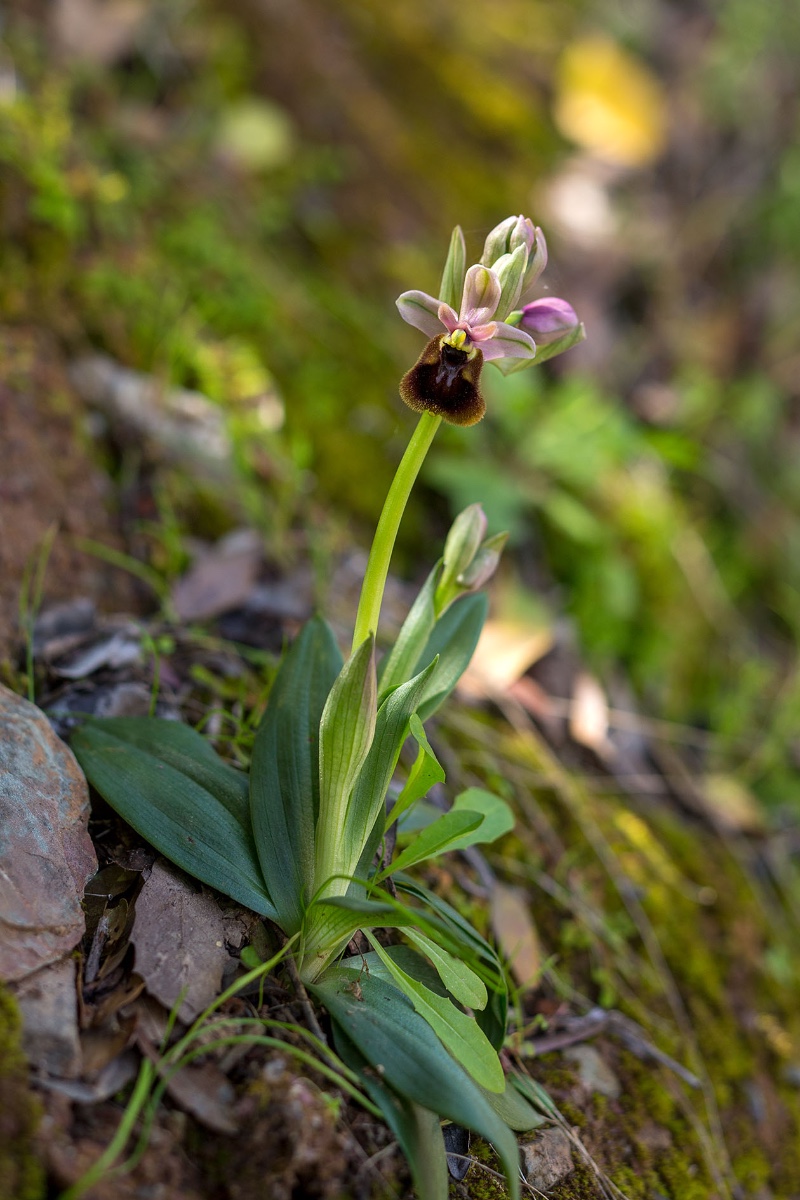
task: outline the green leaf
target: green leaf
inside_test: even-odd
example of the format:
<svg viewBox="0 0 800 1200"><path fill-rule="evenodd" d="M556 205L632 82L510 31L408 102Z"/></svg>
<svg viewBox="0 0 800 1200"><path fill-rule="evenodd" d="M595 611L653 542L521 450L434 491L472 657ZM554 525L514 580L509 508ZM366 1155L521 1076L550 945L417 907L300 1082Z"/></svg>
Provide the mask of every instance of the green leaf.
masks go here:
<svg viewBox="0 0 800 1200"><path fill-rule="evenodd" d="M315 889L325 886L335 894L342 894L348 888L348 880L336 876L350 875L360 856L366 831L363 827L355 828L348 818L350 794L369 752L376 728L377 710L377 690L374 649L374 637L370 634L345 664L330 692L320 723L320 803L316 837Z"/></svg>
<svg viewBox="0 0 800 1200"><path fill-rule="evenodd" d="M406 937L430 959L441 981L457 1002L472 1009L483 1009L489 999L485 984L471 968L417 930L409 928L405 932Z"/></svg>
<svg viewBox="0 0 800 1200"><path fill-rule="evenodd" d="M514 1080L520 1077L513 1074L507 1078L504 1092L499 1094L484 1090L485 1098L499 1117L514 1131L529 1131L545 1123L547 1118L534 1108L515 1085Z"/></svg>
<svg viewBox="0 0 800 1200"><path fill-rule="evenodd" d="M498 797L480 788L468 788L457 797L450 811L468 811L483 813L483 820L479 827L449 847L450 850L459 850L475 844L484 844L493 842L513 829L515 824L515 817L509 805Z"/></svg>
<svg viewBox="0 0 800 1200"><path fill-rule="evenodd" d="M285 932L291 935L300 928L304 906L314 892L314 832L319 803L319 758L318 733L324 706L343 662L332 632L321 618L312 618L301 631L282 662L272 687L267 708L256 735L251 768L250 799L252 822L259 858Z"/></svg>
<svg viewBox="0 0 800 1200"><path fill-rule="evenodd" d="M450 810L420 832L406 849L395 859L393 863L377 876L378 883L396 870L404 870L413 865L431 858L446 851L454 844L481 825L483 818L481 813L464 811L456 812Z"/></svg>
<svg viewBox="0 0 800 1200"><path fill-rule="evenodd" d="M409 612L392 649L380 663L379 678L382 698L411 677L430 636L436 621L434 598L443 565L441 559L430 573Z"/></svg>
<svg viewBox="0 0 800 1200"><path fill-rule="evenodd" d="M438 761L429 743L422 724L415 713L409 722L409 730L419 746L419 751L405 784L387 818L386 824L387 828L398 819L418 801L427 794L434 785L444 781L445 773Z"/></svg>
<svg viewBox="0 0 800 1200"><path fill-rule="evenodd" d="M501 1047L505 1039L507 1018L508 992L506 978L500 961L493 947L449 904L420 883L401 873L393 876L393 881L398 891L413 896L430 909L441 924L444 933L454 939L450 951L460 952L481 975L488 987L490 996L488 1006L478 1013L476 1018L496 1049Z"/></svg>
<svg viewBox="0 0 800 1200"><path fill-rule="evenodd" d="M211 793L222 803L248 833L251 829L248 798L249 782L247 774L232 767L222 760L205 737L183 722L150 717L94 719L89 723L173 767Z"/></svg>
<svg viewBox="0 0 800 1200"><path fill-rule="evenodd" d="M353 831L353 845L358 851L344 870L348 873L363 869L363 859L367 856L367 868L372 859L383 832L383 809L385 797L395 769L400 752L409 732L409 725L415 721L414 711L437 665L435 659L426 669L409 681L401 685L388 695L378 710L373 741L352 793L345 820L348 829Z"/></svg>
<svg viewBox="0 0 800 1200"><path fill-rule="evenodd" d="M432 715L449 695L468 666L478 642L488 609L488 601L484 593L474 593L456 600L436 622L416 666L416 670L420 671L438 655L439 661L437 669L429 683L418 707L418 716L423 722Z"/></svg>
<svg viewBox="0 0 800 1200"><path fill-rule="evenodd" d="M464 235L461 227L457 225L452 232L448 253L441 280L438 298L447 304L457 312L460 310L466 266L466 249Z"/></svg>
<svg viewBox="0 0 800 1200"><path fill-rule="evenodd" d="M198 772L206 778L207 788L174 763L179 757L181 735L168 734L164 759L157 748L147 749L105 729L107 723L92 719L72 736L72 749L91 784L126 821L164 855L187 872L263 916L276 920L278 913L262 877L250 827L230 809L234 784L224 771L218 776L225 779L218 796L212 777L217 771L193 738L185 741L199 751ZM137 729L134 734L141 742L149 740Z"/></svg>
<svg viewBox="0 0 800 1200"><path fill-rule="evenodd" d="M385 948L385 953L397 965L409 975L441 996L446 998L447 992L436 971L426 959L410 946L401 944ZM393 977L381 958L375 950L351 956L341 960L337 966L337 970L354 970L359 978L365 972L371 976L383 979L389 983L393 983Z"/></svg>
<svg viewBox="0 0 800 1200"><path fill-rule="evenodd" d="M363 976L359 982L360 999L356 998L352 985L352 972L332 970L310 988L325 1006L333 1019L383 1081L405 1098L478 1133L494 1145L503 1166L512 1200L519 1200L519 1155L516 1139L492 1108L470 1076L448 1053L431 1028L399 990L381 980Z"/></svg>
<svg viewBox="0 0 800 1200"><path fill-rule="evenodd" d="M364 1069L369 1065L340 1026L333 1024L334 1042L337 1053L352 1070L360 1071L363 1088L380 1109L409 1164L417 1200L448 1200L449 1186L446 1156L440 1121L434 1112L402 1097L372 1072Z"/></svg>
<svg viewBox="0 0 800 1200"><path fill-rule="evenodd" d="M497 1053L475 1020L457 1008L449 998L442 997L401 969L372 936L368 935L371 944L389 971L397 987L410 999L419 1015L423 1017L457 1061L467 1070L474 1080L487 1090L499 1093L505 1089L505 1076Z"/></svg>

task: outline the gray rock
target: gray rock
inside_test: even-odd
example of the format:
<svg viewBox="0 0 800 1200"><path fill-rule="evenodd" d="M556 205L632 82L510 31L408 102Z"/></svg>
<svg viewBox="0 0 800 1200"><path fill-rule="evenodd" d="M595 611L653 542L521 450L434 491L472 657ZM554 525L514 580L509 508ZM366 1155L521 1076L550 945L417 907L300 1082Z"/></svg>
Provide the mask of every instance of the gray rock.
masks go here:
<svg viewBox="0 0 800 1200"><path fill-rule="evenodd" d="M81 1052L79 1035L76 984L76 962L70 958L30 974L13 988L23 1021L22 1046L31 1064L50 1075L66 1078L74 1078L81 1073Z"/></svg>
<svg viewBox="0 0 800 1200"><path fill-rule="evenodd" d="M601 1056L595 1047L588 1045L579 1045L566 1050L563 1056L568 1060L577 1064L579 1079L588 1091L599 1093L611 1099L619 1098L621 1091L621 1085L616 1075Z"/></svg>
<svg viewBox="0 0 800 1200"><path fill-rule="evenodd" d="M571 1142L566 1133L560 1128L550 1128L538 1132L532 1139L521 1144L523 1174L527 1183L540 1192L545 1193L552 1189L572 1171L573 1166Z"/></svg>
<svg viewBox="0 0 800 1200"><path fill-rule="evenodd" d="M87 827L89 807L88 786L71 751L54 733L41 710L0 685L0 978L17 981L70 953L83 936L85 924L81 903L85 884L98 867Z"/></svg>

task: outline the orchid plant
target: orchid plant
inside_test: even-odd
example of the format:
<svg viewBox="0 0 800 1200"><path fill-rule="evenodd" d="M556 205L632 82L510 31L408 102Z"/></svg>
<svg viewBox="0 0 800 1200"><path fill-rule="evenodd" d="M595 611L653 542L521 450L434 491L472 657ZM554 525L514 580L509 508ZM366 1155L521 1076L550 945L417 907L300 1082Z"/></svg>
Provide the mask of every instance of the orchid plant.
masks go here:
<svg viewBox="0 0 800 1200"><path fill-rule="evenodd" d="M442 1117L477 1131L494 1145L514 1197L519 1194L517 1149L512 1130L531 1128L542 1120L529 1080L505 1073L498 1056L506 1033L507 987L504 972L494 948L451 907L407 871L449 850L493 841L514 826L505 802L482 789L468 788L441 816L429 807L424 820L411 811L444 776L423 726L449 695L471 660L487 612L483 587L495 571L506 537L490 536L479 504L461 512L394 643L377 662L376 641L382 597L398 528L419 469L441 421L471 426L486 410L479 382L484 361L510 372L561 352L583 338L583 328L565 300L532 298L548 257L544 235L529 219L511 216L489 233L480 262L468 267L461 228L453 232L438 297L411 290L397 300L401 316L431 339L399 387L404 401L421 415L388 493L371 549L357 612L351 653L345 662L325 620L315 616L296 638L277 671L255 740L249 776L225 763L199 733L178 723L149 718L89 720L74 734L73 748L90 782L131 825L176 865L276 924L290 940L300 979L328 1013L336 1049L348 1067L360 1073L365 1091L382 1112L409 1160L420 1200L446 1200L446 1159L440 1124ZM414 762L395 783L401 751L408 741L417 748ZM351 955L347 948L360 930L371 949Z"/></svg>

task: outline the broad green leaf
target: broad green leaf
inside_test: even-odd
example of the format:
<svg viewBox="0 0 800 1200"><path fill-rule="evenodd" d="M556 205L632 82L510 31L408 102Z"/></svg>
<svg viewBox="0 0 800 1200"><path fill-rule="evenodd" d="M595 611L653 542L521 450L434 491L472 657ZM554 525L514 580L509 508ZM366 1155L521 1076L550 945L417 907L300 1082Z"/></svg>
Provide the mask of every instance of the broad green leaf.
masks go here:
<svg viewBox="0 0 800 1200"><path fill-rule="evenodd" d="M519 1153L515 1137L494 1111L468 1073L452 1058L428 1024L415 1010L410 1001L396 987L364 975L359 982L360 998L356 998L352 985L352 971L332 971L311 986L311 991L325 1006L333 1019L383 1081L405 1098L478 1133L494 1145L503 1166L512 1200L519 1200Z"/></svg>
<svg viewBox="0 0 800 1200"><path fill-rule="evenodd" d="M438 655L440 662L425 691L417 710L420 720L424 722L432 715L449 695L468 666L478 642L488 609L488 601L484 593L473 593L456 600L437 621L416 664L416 672L420 671Z"/></svg>
<svg viewBox="0 0 800 1200"><path fill-rule="evenodd" d="M72 747L90 783L134 829L180 868L263 916L276 920L278 914L261 873L251 831L230 809L223 799L188 775L174 765L104 729L104 722L89 721L72 736ZM230 803L228 779L222 791Z"/></svg>
<svg viewBox="0 0 800 1200"><path fill-rule="evenodd" d="M267 708L256 735L251 768L250 795L251 817L261 867L275 903L283 930L290 935L300 928L304 906L314 892L315 821L319 806L319 760L318 731L324 706L342 664L341 656L330 628L319 618L313 618L303 629L282 661L271 690Z"/></svg>
<svg viewBox="0 0 800 1200"><path fill-rule="evenodd" d="M483 1009L489 999L485 984L468 966L416 929L410 928L404 931L409 940L430 959L440 979L457 1002L472 1009Z"/></svg>
<svg viewBox="0 0 800 1200"><path fill-rule="evenodd" d="M340 875L350 875L358 861L366 829L353 829L347 818L351 791L369 752L375 731L377 714L377 689L375 669L374 638L371 633L345 664L330 692L320 723L320 803L316 839L315 889L325 886L335 894L343 894L349 882Z"/></svg>
<svg viewBox="0 0 800 1200"><path fill-rule="evenodd" d="M411 718L409 725L410 732L419 746L419 752L406 781L386 821L387 828L397 820L419 800L426 795L434 785L444 781L445 773L438 761L429 743L422 724L415 713Z"/></svg>
<svg viewBox="0 0 800 1200"><path fill-rule="evenodd" d="M484 844L493 842L514 828L515 818L510 806L500 798L480 788L468 788L457 797L450 812L465 811L479 812L483 814L483 821L475 831L466 835L449 848L452 850L459 850L475 844Z"/></svg>
<svg viewBox="0 0 800 1200"><path fill-rule="evenodd" d="M230 766L221 759L206 738L182 722L152 717L94 719L89 723L173 767L214 795L249 833L251 828L248 797L249 783L247 774Z"/></svg>
<svg viewBox="0 0 800 1200"><path fill-rule="evenodd" d="M401 749L408 735L410 722L415 722L414 711L437 665L435 659L425 670L409 681L399 686L386 697L378 711L372 744L354 787L345 818L347 830L352 832L353 857L344 869L348 873L361 871L365 852L369 855L367 865L371 862L383 831L382 815L385 797L394 772ZM377 837L374 832L378 822Z"/></svg>
<svg viewBox="0 0 800 1200"><path fill-rule="evenodd" d="M472 831L478 829L484 819L482 813L463 810L459 812L450 810L420 832L385 871L381 872L376 879L380 881L396 870L404 870L413 865L436 856L448 850Z"/></svg>
<svg viewBox="0 0 800 1200"><path fill-rule="evenodd" d="M442 997L402 970L372 936L368 935L371 944L390 972L397 987L410 999L419 1015L423 1017L457 1061L467 1070L474 1080L487 1090L499 1093L505 1089L505 1076L497 1053L475 1020L457 1008L449 998Z"/></svg>
<svg viewBox="0 0 800 1200"><path fill-rule="evenodd" d="M430 573L412 605L393 647L380 664L379 677L381 697L415 675L415 667L428 641L436 621L434 597L442 569L441 559ZM427 661L431 661L433 654Z"/></svg>
<svg viewBox="0 0 800 1200"><path fill-rule="evenodd" d="M377 1104L396 1139L410 1166L417 1200L448 1200L449 1184L446 1157L440 1121L435 1113L401 1096L378 1077L374 1071L365 1070L369 1064L340 1026L333 1024L335 1049L344 1063L353 1070L361 1072L361 1084L372 1100Z"/></svg>

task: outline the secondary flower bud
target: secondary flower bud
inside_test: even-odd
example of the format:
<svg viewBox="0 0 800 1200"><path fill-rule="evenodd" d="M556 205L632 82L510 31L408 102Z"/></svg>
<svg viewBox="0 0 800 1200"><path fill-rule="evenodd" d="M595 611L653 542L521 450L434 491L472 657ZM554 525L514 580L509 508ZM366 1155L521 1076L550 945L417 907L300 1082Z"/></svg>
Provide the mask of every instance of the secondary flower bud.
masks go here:
<svg viewBox="0 0 800 1200"><path fill-rule="evenodd" d="M561 298L547 297L533 301L524 307L517 327L522 329L532 337L539 348L550 344L578 327L579 320L572 306Z"/></svg>

